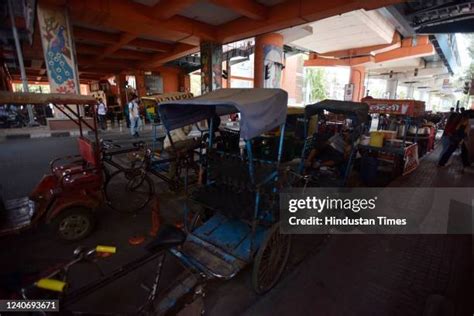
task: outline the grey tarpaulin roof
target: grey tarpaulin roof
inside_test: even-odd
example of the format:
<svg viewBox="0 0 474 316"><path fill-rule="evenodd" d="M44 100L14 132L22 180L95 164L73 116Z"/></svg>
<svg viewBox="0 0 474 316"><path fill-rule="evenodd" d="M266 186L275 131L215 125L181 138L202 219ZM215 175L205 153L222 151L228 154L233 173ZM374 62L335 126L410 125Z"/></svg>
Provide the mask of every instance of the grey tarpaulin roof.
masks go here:
<svg viewBox="0 0 474 316"><path fill-rule="evenodd" d="M167 130L171 130L195 123L213 117L215 113L220 116L228 114L240 112L241 116L240 129L241 137L245 139L250 139L275 128L284 123L286 119L288 97L287 92L281 89L274 89L254 88L252 89L220 89L192 99L183 100L161 103L159 109L160 117Z"/></svg>
<svg viewBox="0 0 474 316"><path fill-rule="evenodd" d="M357 125L368 122L369 107L366 103L347 101L331 100L327 99L320 102L308 105L305 108L305 115L308 117L322 112L325 110L332 113L339 114L344 114L353 120L358 120L354 123Z"/></svg>

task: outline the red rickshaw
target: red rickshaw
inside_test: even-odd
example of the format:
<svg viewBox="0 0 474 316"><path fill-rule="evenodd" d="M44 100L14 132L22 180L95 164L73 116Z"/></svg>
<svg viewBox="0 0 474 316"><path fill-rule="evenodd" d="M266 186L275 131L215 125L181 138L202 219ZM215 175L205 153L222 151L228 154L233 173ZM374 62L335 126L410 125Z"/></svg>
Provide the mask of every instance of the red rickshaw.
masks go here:
<svg viewBox="0 0 474 316"><path fill-rule="evenodd" d="M103 190L102 191L104 181L101 162L95 112L93 118L85 118L82 114L81 106L87 105L95 106L96 100L90 96L63 94L45 94L0 92L0 104L30 105L47 105L51 104L71 120L78 125L80 135L78 139L79 155L54 159L50 164L50 173L44 176L28 197L5 201L0 196L0 236L20 232L41 223L48 223L61 239L73 241L84 238L92 232L94 225L94 210L104 201ZM93 141L84 136L84 128L91 129L93 136Z"/></svg>

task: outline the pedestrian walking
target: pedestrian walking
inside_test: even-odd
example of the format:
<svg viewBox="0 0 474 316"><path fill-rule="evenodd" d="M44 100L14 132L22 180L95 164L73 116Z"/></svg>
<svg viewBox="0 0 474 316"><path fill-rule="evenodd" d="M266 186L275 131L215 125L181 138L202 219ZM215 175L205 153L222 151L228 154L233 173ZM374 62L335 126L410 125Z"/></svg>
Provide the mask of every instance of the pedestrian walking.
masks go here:
<svg viewBox="0 0 474 316"><path fill-rule="evenodd" d="M100 98L97 105L97 112L99 124L102 130L106 130L106 124L107 108L105 104L101 98Z"/></svg>
<svg viewBox="0 0 474 316"><path fill-rule="evenodd" d="M442 149L439 157L441 158L446 152L448 149L450 145L450 139L454 134L456 130L456 128L461 118L460 114L454 111L454 107L450 108L450 113L446 121L443 134L441 138L441 143Z"/></svg>
<svg viewBox="0 0 474 316"><path fill-rule="evenodd" d="M463 113L455 129L453 134L449 138L449 145L447 149L441 157L439 161L438 166L442 167L446 165L451 156L459 147L459 145L463 144L469 132L469 116L467 113ZM465 167L469 165L466 152L466 148L464 146L461 157L463 161L463 166Z"/></svg>
<svg viewBox="0 0 474 316"><path fill-rule="evenodd" d="M140 124L140 118L139 103L140 101L137 95L135 95L135 94L131 96L131 100L128 105L129 112L130 126L130 131L131 135L135 137L139 137L138 129Z"/></svg>

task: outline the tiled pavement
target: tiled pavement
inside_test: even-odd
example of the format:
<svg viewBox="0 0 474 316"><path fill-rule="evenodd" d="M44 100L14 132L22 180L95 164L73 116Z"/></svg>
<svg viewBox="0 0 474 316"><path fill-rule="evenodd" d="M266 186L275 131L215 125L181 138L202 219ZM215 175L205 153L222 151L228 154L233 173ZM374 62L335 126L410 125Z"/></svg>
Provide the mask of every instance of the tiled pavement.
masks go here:
<svg viewBox="0 0 474 316"><path fill-rule="evenodd" d="M334 235L320 251L315 251L295 269L283 278L276 288L245 310L244 315L424 315L473 315L473 304L472 235ZM438 150L423 159L418 169L410 175L397 179L390 184L395 187L465 187L474 185L474 174L461 172L460 158L455 156L450 167L440 169L436 167ZM230 313L236 315L243 313L241 308ZM437 310L441 314L429 314L430 309Z"/></svg>
<svg viewBox="0 0 474 316"><path fill-rule="evenodd" d="M275 289L245 311L246 315L423 315L429 301L436 295L440 295L445 306L453 312L445 315L472 315L470 306L471 266L470 258L471 236L411 236L339 235L333 237L323 249L303 262L280 282Z"/></svg>
<svg viewBox="0 0 474 316"><path fill-rule="evenodd" d="M433 152L422 158L420 166L411 174L404 177L400 177L390 183L390 186L397 187L474 187L474 169L472 169L463 173L462 168L461 160L459 156L459 152L454 153L449 166L441 168L438 167L437 164L441 148L439 145Z"/></svg>

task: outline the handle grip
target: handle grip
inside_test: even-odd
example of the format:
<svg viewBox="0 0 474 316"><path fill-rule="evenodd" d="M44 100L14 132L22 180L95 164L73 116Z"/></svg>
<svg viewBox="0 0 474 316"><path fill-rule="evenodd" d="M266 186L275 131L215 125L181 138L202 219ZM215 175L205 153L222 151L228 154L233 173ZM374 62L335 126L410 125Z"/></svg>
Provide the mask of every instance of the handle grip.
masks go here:
<svg viewBox="0 0 474 316"><path fill-rule="evenodd" d="M57 292L63 292L66 285L66 283L58 280L43 278L45 279L41 279L35 283L36 287L40 288Z"/></svg>
<svg viewBox="0 0 474 316"><path fill-rule="evenodd" d="M96 252L101 253L108 253L112 254L116 253L116 247L112 246L109 246L99 245L96 248Z"/></svg>

